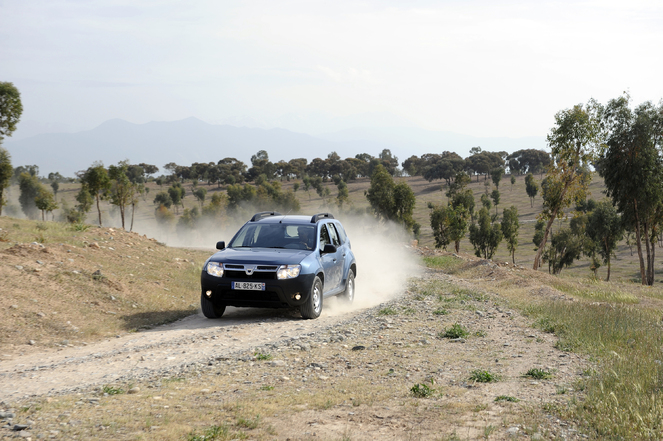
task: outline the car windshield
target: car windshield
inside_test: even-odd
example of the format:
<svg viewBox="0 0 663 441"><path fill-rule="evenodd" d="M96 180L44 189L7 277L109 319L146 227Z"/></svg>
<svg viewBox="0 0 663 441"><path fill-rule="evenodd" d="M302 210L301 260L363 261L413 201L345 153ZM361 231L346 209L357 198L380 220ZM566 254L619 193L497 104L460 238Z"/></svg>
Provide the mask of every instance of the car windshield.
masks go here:
<svg viewBox="0 0 663 441"><path fill-rule="evenodd" d="M311 250L315 248L315 226L311 225L298 225L258 223L252 223L244 226L238 233L229 245L230 248L249 247L294 249Z"/></svg>

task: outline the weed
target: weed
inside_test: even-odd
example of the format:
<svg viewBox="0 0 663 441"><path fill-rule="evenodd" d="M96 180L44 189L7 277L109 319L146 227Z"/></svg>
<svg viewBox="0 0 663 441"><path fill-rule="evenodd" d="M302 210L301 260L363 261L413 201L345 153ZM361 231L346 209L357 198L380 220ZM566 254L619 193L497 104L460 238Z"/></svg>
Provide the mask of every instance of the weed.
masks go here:
<svg viewBox="0 0 663 441"><path fill-rule="evenodd" d="M274 389L274 386L268 385L265 385L261 386L260 390L266 391L270 391Z"/></svg>
<svg viewBox="0 0 663 441"><path fill-rule="evenodd" d="M273 358L272 355L267 353L268 354L257 352L254 353L254 354L257 360L270 360Z"/></svg>
<svg viewBox="0 0 663 441"><path fill-rule="evenodd" d="M424 257L423 260L426 266L430 268L435 268L449 270L453 269L459 266L463 261L452 256L432 256L430 257Z"/></svg>
<svg viewBox="0 0 663 441"><path fill-rule="evenodd" d="M566 387L562 386L557 386L556 389L556 394L561 395L568 393Z"/></svg>
<svg viewBox="0 0 663 441"><path fill-rule="evenodd" d="M503 401L512 402L519 402L520 400L514 397L506 395L501 395L497 397L496 397L494 401L497 402Z"/></svg>
<svg viewBox="0 0 663 441"><path fill-rule="evenodd" d="M35 227L36 229L40 231L44 231L48 230L48 228L47 224L41 223L37 223Z"/></svg>
<svg viewBox="0 0 663 441"><path fill-rule="evenodd" d="M524 375L524 377L528 377L539 380L548 379L552 377L552 375L550 372L537 368L530 368Z"/></svg>
<svg viewBox="0 0 663 441"><path fill-rule="evenodd" d="M237 425L248 429L254 429L258 427L260 419L260 415L256 415L256 417L252 419L248 419L240 417L237 421Z"/></svg>
<svg viewBox="0 0 663 441"><path fill-rule="evenodd" d="M554 333L560 329L560 324L556 323L551 317L547 316L543 316L536 321L533 325L536 328L538 328L547 333Z"/></svg>
<svg viewBox="0 0 663 441"><path fill-rule="evenodd" d="M477 331L473 334L477 337L485 337L487 336L487 332L483 330L478 330L480 331Z"/></svg>
<svg viewBox="0 0 663 441"><path fill-rule="evenodd" d="M213 426L207 429L203 435L196 435L192 433L187 436L187 441L204 441L223 440L228 439L229 434L229 430L227 426L223 425L224 426Z"/></svg>
<svg viewBox="0 0 663 441"><path fill-rule="evenodd" d="M75 223L77 224L73 224L70 226L70 230L78 232L83 232L87 231L90 227L90 225L82 223Z"/></svg>
<svg viewBox="0 0 663 441"><path fill-rule="evenodd" d="M122 388L106 385L107 386L103 386L102 392L105 394L112 395L116 395L125 393L125 392Z"/></svg>
<svg viewBox="0 0 663 441"><path fill-rule="evenodd" d="M437 335L441 338L450 338L448 339L462 338L466 337L470 334L468 330L458 323L456 323L450 327L451 328L446 329Z"/></svg>
<svg viewBox="0 0 663 441"><path fill-rule="evenodd" d="M480 412L487 409L488 405L484 403L483 403L475 406L473 410L475 412Z"/></svg>
<svg viewBox="0 0 663 441"><path fill-rule="evenodd" d="M410 391L413 395L414 396L418 398L424 398L428 397L436 391L427 385L425 384L416 383L410 390Z"/></svg>
<svg viewBox="0 0 663 441"><path fill-rule="evenodd" d="M481 383L487 383L499 381L496 375L489 372L490 371L477 369L471 372L469 379Z"/></svg>
<svg viewBox="0 0 663 441"><path fill-rule="evenodd" d="M0 230L0 242L9 242L9 232L5 230Z"/></svg>
<svg viewBox="0 0 663 441"><path fill-rule="evenodd" d="M380 315L397 315L398 313L395 308L391 307L382 308L378 313Z"/></svg>
<svg viewBox="0 0 663 441"><path fill-rule="evenodd" d="M492 425L489 425L484 428L484 436L485 438L489 438L491 434L497 430L497 428L496 427Z"/></svg>
<svg viewBox="0 0 663 441"><path fill-rule="evenodd" d="M434 315L447 315L451 313L446 309L442 308L438 308L431 313Z"/></svg>
<svg viewBox="0 0 663 441"><path fill-rule="evenodd" d="M416 311L414 308L408 307L406 307L402 309L403 314L410 315L412 315L416 313Z"/></svg>
<svg viewBox="0 0 663 441"><path fill-rule="evenodd" d="M41 244L45 243L46 239L44 234L42 233L38 233L38 234L34 236L34 241Z"/></svg>

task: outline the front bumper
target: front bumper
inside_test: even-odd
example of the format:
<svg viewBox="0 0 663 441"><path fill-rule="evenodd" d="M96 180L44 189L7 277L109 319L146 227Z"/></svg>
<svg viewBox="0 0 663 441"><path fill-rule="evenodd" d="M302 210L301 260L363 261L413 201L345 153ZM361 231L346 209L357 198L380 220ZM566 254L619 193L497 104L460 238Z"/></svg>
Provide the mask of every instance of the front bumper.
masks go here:
<svg viewBox="0 0 663 441"><path fill-rule="evenodd" d="M300 274L297 278L280 280L251 278L251 282L265 283L265 291L249 290L232 290L232 281L248 281L231 277L213 277L203 270L201 276L201 284L202 292L212 291L211 300L217 305L241 307L287 308L302 306L308 299L315 274ZM294 299L297 294L301 296L299 300Z"/></svg>

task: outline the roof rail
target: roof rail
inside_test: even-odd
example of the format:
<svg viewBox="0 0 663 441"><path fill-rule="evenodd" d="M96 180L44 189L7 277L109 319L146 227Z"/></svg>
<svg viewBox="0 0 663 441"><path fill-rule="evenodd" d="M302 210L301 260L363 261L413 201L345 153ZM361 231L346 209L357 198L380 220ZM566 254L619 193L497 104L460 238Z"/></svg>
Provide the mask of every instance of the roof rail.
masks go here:
<svg viewBox="0 0 663 441"><path fill-rule="evenodd" d="M319 213L314 215L313 215L311 219L311 223L315 223L319 221L319 220L323 218L334 219L334 216L330 213Z"/></svg>
<svg viewBox="0 0 663 441"><path fill-rule="evenodd" d="M250 221L253 222L258 221L266 217L271 216L281 216L282 214L278 212L272 211L264 211L266 212L261 212L257 213L252 217Z"/></svg>

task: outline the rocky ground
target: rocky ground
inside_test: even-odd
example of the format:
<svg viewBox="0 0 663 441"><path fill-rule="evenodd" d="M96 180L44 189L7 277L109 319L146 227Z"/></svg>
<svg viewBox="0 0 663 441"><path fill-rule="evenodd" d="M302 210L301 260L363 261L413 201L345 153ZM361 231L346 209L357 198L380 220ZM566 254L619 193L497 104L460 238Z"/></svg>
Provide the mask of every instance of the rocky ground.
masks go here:
<svg viewBox="0 0 663 441"><path fill-rule="evenodd" d="M440 270L429 269L411 281L400 297L369 309L338 313L333 299L327 302L324 315L318 320L304 321L293 311L235 310L215 322L196 315L149 331L129 334L85 346L50 349L0 361L0 439L19 437L30 439L323 439L581 439L585 437L571 423L546 412L553 406L582 398L582 381L589 364L577 355L555 349L555 336L534 328L530 320L511 308L506 300L495 293ZM483 279L516 276L513 281L527 279L531 270L475 260ZM536 295L560 295L546 287ZM467 331L465 336L452 335L452 329Z"/></svg>

